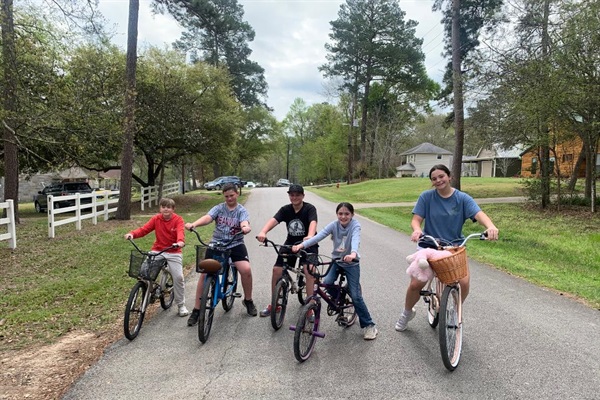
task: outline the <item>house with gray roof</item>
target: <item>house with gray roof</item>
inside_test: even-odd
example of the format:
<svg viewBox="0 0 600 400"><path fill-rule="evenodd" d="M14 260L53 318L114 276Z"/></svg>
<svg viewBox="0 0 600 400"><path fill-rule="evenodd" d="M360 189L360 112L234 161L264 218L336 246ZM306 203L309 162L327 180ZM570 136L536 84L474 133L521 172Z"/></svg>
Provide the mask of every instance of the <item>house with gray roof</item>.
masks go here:
<svg viewBox="0 0 600 400"><path fill-rule="evenodd" d="M439 164L443 164L449 167L451 166L452 162L453 153L447 150L434 145L430 143L425 142L406 151L400 154L402 164L396 168L396 177L427 177L432 166Z"/></svg>

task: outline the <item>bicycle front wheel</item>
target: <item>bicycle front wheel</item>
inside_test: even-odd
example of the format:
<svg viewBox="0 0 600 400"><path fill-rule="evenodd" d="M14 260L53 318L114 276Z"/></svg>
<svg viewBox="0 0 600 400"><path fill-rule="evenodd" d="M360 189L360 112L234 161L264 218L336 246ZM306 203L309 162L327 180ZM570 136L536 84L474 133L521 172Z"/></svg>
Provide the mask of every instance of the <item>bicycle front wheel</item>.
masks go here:
<svg viewBox="0 0 600 400"><path fill-rule="evenodd" d="M198 325L198 334L199 340L204 344L208 339L212 325L215 308L215 304L213 302L216 284L216 277L212 275L208 275L204 283L203 291L200 306Z"/></svg>
<svg viewBox="0 0 600 400"><path fill-rule="evenodd" d="M231 288L232 288L229 294L225 296L222 300L222 306L226 313L231 310L235 299L234 295L237 289L237 270L234 265L229 265L226 272L226 278L223 287L223 293L225 293Z"/></svg>
<svg viewBox="0 0 600 400"><path fill-rule="evenodd" d="M313 302L309 302L302 309L295 328L294 343L294 353L295 357L299 362L303 362L309 358L314 348L316 340L316 332L318 332L318 319L316 314L317 310L317 304Z"/></svg>
<svg viewBox="0 0 600 400"><path fill-rule="evenodd" d="M143 281L138 281L133 287L130 293L125 310L124 319L124 334L127 339L132 340L137 337L141 328L145 314L145 309L143 309L143 304L147 289L147 285Z"/></svg>
<svg viewBox="0 0 600 400"><path fill-rule="evenodd" d="M353 304L353 301L348 292L344 291L344 298L343 303L341 306L341 311L337 321L339 326L350 327L356 322L357 316L355 308Z"/></svg>
<svg viewBox="0 0 600 400"><path fill-rule="evenodd" d="M460 360L462 345L462 321L460 321L460 294L457 286L446 286L443 292L440 306L439 321L439 335L440 349L443 362L445 366L448 370L452 371L457 367Z"/></svg>
<svg viewBox="0 0 600 400"><path fill-rule="evenodd" d="M172 305L174 300L175 293L174 292L174 283L173 278L171 274L167 269L163 269L159 278L158 282L160 282L161 288L160 301L161 307L165 310L169 309Z"/></svg>
<svg viewBox="0 0 600 400"><path fill-rule="evenodd" d="M270 316L272 325L275 330L279 330L283 323L286 311L287 306L288 294L288 281L283 278L278 280L276 285L275 290L272 296L271 307L271 312Z"/></svg>
<svg viewBox="0 0 600 400"><path fill-rule="evenodd" d="M305 277L303 273L298 273L296 281L298 290L297 294L298 300L301 305L305 305L305 300L307 296L306 285L306 281Z"/></svg>

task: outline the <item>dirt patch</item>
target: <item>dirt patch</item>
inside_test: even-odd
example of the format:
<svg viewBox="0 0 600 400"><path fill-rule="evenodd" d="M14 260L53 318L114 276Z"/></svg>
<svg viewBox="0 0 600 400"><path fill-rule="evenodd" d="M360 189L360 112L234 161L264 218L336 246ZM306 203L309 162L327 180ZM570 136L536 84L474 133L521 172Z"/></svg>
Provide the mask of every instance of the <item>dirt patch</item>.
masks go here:
<svg viewBox="0 0 600 400"><path fill-rule="evenodd" d="M60 398L73 383L90 367L101 357L106 347L118 339L122 329L115 326L114 332L105 333L100 335L81 331L73 331L61 337L57 343L32 349L0 353L0 399L4 400L23 399L42 400Z"/></svg>

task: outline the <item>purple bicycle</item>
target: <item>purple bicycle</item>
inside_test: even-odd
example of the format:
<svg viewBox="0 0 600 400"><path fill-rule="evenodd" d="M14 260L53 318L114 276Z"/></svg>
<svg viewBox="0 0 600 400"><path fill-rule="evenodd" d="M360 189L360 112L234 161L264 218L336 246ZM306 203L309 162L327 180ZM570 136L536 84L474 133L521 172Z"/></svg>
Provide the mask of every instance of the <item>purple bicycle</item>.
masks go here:
<svg viewBox="0 0 600 400"><path fill-rule="evenodd" d="M326 284L321 281L331 270L336 264L341 266L343 262L338 259L322 262L323 256L319 256L319 262L315 264L313 268L307 270L315 279L313 295L305 299L305 303L298 318L296 325L290 326L290 330L295 331L294 338L294 355L299 362L305 362L313 352L317 338L325 338L325 333L319 330L322 300L327 304L327 313L330 317L335 315L337 324L345 328L352 326L356 321L357 317L343 268L338 268L339 279L332 284ZM327 270L322 273L323 268Z"/></svg>

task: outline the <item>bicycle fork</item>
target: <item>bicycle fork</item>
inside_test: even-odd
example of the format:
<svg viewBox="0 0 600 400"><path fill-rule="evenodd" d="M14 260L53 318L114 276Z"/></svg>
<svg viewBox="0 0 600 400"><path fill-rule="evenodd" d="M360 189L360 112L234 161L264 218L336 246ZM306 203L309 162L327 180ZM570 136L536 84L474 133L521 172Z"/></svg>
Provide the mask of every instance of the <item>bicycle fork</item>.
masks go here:
<svg viewBox="0 0 600 400"><path fill-rule="evenodd" d="M313 301L316 305L313 311L314 315L314 322L311 334L316 337L323 338L325 337L325 333L317 330L319 326L320 319L321 301L316 295L318 290L318 286L319 285L315 284L314 289L315 294L306 300L306 305L303 307L308 307ZM290 325L289 329L292 331L296 331L298 325ZM305 329L305 326L303 326L302 329Z"/></svg>

